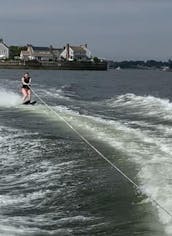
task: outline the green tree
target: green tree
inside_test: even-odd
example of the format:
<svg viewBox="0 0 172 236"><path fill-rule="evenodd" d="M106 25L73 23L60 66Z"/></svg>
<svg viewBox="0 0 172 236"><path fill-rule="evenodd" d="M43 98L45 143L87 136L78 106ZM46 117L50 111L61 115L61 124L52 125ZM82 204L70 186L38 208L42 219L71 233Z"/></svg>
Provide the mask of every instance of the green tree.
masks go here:
<svg viewBox="0 0 172 236"><path fill-rule="evenodd" d="M26 47L14 46L10 46L9 49L9 55L10 59L14 59L15 57L19 57L20 55L21 50L25 50L28 48Z"/></svg>
<svg viewBox="0 0 172 236"><path fill-rule="evenodd" d="M101 60L97 57L94 57L93 59L95 63L99 63L100 61Z"/></svg>

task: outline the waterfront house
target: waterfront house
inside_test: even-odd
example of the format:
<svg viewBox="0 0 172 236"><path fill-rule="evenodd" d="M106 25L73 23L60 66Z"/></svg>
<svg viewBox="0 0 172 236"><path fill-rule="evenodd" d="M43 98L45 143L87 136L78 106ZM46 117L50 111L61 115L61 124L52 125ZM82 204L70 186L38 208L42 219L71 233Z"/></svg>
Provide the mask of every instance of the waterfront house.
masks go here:
<svg viewBox="0 0 172 236"><path fill-rule="evenodd" d="M50 50L53 56L53 61L59 61L61 58L61 54L64 49L62 48L53 48L51 45Z"/></svg>
<svg viewBox="0 0 172 236"><path fill-rule="evenodd" d="M20 54L20 59L26 61L32 60L45 61L50 61L54 59L54 57L52 51L52 46L48 47L38 47L31 45L27 45L27 50L22 50Z"/></svg>
<svg viewBox="0 0 172 236"><path fill-rule="evenodd" d="M88 49L87 44L78 46L72 46L68 44L64 47L64 49L61 54L61 58L66 60L69 61L87 61L91 60L91 51Z"/></svg>
<svg viewBox="0 0 172 236"><path fill-rule="evenodd" d="M5 59L9 58L9 49L7 45L3 42L3 39L0 39L0 59Z"/></svg>

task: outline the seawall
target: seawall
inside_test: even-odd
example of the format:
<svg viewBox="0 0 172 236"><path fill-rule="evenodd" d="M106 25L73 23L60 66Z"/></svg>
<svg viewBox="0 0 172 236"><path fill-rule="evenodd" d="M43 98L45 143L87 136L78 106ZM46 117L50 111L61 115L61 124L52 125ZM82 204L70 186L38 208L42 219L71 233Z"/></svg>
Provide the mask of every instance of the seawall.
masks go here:
<svg viewBox="0 0 172 236"><path fill-rule="evenodd" d="M33 69L58 70L100 70L104 71L107 70L107 62L96 62L98 63L92 62L65 62L61 61L57 62L35 62L29 61L25 62L17 61L3 61L5 62L0 62L0 69Z"/></svg>

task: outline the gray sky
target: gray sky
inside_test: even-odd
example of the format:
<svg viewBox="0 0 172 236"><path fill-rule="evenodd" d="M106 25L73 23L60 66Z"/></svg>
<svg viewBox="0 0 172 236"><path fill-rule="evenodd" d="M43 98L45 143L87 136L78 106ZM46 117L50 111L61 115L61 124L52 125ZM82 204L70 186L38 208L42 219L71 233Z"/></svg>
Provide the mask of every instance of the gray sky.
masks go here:
<svg viewBox="0 0 172 236"><path fill-rule="evenodd" d="M8 45L24 45L30 43L36 46L48 46L51 44L56 47L62 47L67 43L75 45L87 43L93 54L97 56L116 60L133 59L144 60L146 59L167 60L172 57L172 0L0 0L1 5L0 10L0 35Z"/></svg>

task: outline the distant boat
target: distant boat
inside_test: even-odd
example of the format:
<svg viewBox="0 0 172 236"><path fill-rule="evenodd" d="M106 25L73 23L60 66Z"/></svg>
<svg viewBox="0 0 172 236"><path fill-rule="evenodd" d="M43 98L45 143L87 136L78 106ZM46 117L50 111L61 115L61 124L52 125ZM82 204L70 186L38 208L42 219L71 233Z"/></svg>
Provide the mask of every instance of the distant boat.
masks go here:
<svg viewBox="0 0 172 236"><path fill-rule="evenodd" d="M162 66L162 71L169 71L170 67L169 69L169 66L164 66L163 68Z"/></svg>
<svg viewBox="0 0 172 236"><path fill-rule="evenodd" d="M121 67L119 65L118 67L114 69L117 71L120 71L121 69Z"/></svg>

